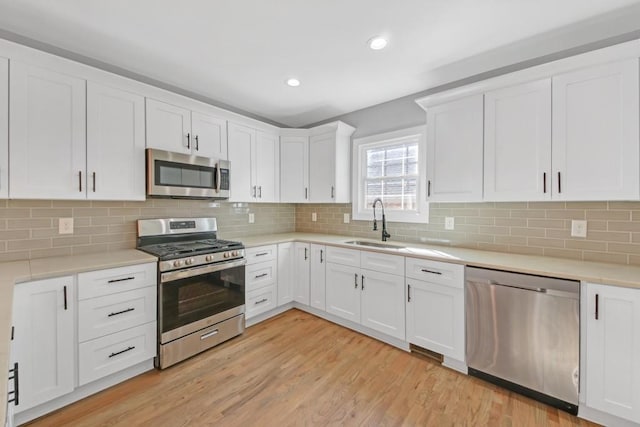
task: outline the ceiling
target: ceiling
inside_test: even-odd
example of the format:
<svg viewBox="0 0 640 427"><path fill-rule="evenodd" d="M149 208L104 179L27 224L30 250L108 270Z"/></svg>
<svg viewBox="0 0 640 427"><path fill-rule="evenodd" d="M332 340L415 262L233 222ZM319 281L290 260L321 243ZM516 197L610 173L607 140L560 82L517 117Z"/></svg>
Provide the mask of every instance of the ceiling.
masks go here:
<svg viewBox="0 0 640 427"><path fill-rule="evenodd" d="M146 76L288 126L299 127L424 90L447 81L447 76L434 80L431 73L468 58L588 20L598 16L638 4L637 0L350 0L180 0L0 0L0 29L54 46ZM389 38L389 46L381 51L370 50L365 42L377 33ZM293 75L303 82L297 89L286 86L284 81ZM464 73L451 73L458 79Z"/></svg>

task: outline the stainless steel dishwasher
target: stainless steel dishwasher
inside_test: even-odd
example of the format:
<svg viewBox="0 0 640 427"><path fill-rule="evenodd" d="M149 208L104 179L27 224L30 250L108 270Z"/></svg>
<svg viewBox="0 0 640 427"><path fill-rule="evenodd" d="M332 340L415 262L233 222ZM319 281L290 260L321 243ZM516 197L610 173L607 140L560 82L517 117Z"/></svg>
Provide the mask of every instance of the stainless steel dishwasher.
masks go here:
<svg viewBox="0 0 640 427"><path fill-rule="evenodd" d="M466 319L466 356L470 374L577 415L578 406L579 374L579 282L575 281L486 269L467 267L465 271L466 278L465 295Z"/></svg>

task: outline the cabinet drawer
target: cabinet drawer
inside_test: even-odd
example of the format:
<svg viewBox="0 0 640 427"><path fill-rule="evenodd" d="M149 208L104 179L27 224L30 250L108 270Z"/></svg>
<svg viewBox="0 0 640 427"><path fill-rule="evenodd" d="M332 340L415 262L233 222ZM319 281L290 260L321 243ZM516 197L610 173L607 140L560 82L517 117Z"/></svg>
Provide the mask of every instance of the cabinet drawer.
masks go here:
<svg viewBox="0 0 640 427"><path fill-rule="evenodd" d="M156 322L149 323L79 344L79 385L83 385L119 371L154 357L156 353Z"/></svg>
<svg viewBox="0 0 640 427"><path fill-rule="evenodd" d="M156 263L143 264L83 273L78 274L78 299L80 300L123 292L149 286L156 286L157 282Z"/></svg>
<svg viewBox="0 0 640 427"><path fill-rule="evenodd" d="M386 273L402 276L405 274L405 262L403 256L392 255L376 252L361 251L361 257L360 261L361 268Z"/></svg>
<svg viewBox="0 0 640 427"><path fill-rule="evenodd" d="M464 288L464 266L462 265L406 257L406 276L411 278L458 288Z"/></svg>
<svg viewBox="0 0 640 427"><path fill-rule="evenodd" d="M246 290L248 292L276 283L277 271L277 263L276 259L271 261L245 266Z"/></svg>
<svg viewBox="0 0 640 427"><path fill-rule="evenodd" d="M253 264L277 259L277 245L268 245L259 247L247 248L245 251L245 256L248 264Z"/></svg>
<svg viewBox="0 0 640 427"><path fill-rule="evenodd" d="M157 290L155 286L151 286L130 291L79 301L78 339L82 342L150 322L155 321L156 313Z"/></svg>
<svg viewBox="0 0 640 427"><path fill-rule="evenodd" d="M349 249L341 248L337 247L327 246L327 262L351 266L356 267L360 267L360 251L358 250Z"/></svg>
<svg viewBox="0 0 640 427"><path fill-rule="evenodd" d="M246 308L245 315L247 319L259 314L275 308L277 304L277 300L276 285L271 285L248 293L246 300Z"/></svg>

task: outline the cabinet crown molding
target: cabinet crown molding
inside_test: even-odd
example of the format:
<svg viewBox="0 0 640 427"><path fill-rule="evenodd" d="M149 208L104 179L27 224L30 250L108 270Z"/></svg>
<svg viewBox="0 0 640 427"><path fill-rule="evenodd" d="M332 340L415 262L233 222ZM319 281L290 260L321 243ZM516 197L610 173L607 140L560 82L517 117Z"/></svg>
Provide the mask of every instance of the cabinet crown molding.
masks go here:
<svg viewBox="0 0 640 427"><path fill-rule="evenodd" d="M356 128L349 125L341 121L332 122L307 129L286 128L280 129L280 136L311 136L329 133L336 133L337 135L350 137L355 132Z"/></svg>

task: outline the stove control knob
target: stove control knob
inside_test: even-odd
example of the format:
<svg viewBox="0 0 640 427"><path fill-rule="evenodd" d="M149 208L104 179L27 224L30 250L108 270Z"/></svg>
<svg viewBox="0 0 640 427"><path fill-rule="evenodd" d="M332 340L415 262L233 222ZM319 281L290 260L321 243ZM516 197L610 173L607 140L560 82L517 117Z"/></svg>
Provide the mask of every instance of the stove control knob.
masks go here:
<svg viewBox="0 0 640 427"><path fill-rule="evenodd" d="M176 267L181 267L183 265L183 261L181 260L177 260L173 262L173 266Z"/></svg>
<svg viewBox="0 0 640 427"><path fill-rule="evenodd" d="M214 259L213 255L206 255L205 260L206 262L210 262L213 261L213 257Z"/></svg>
<svg viewBox="0 0 640 427"><path fill-rule="evenodd" d="M186 265L192 265L194 263L194 259L192 258L188 258L190 259L186 259L185 262Z"/></svg>
<svg viewBox="0 0 640 427"><path fill-rule="evenodd" d="M233 251L232 255L235 257L236 256L238 256L238 251Z"/></svg>
<svg viewBox="0 0 640 427"><path fill-rule="evenodd" d="M224 258L229 258L230 255L229 252L225 252L223 255Z"/></svg>

